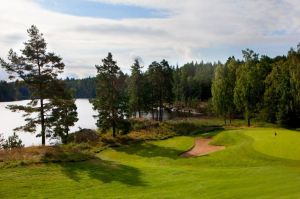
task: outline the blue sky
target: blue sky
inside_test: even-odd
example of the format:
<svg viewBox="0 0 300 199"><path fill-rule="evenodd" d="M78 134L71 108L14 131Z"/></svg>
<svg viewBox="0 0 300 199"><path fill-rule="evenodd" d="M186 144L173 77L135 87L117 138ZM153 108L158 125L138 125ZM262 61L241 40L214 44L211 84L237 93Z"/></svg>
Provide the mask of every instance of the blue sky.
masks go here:
<svg viewBox="0 0 300 199"><path fill-rule="evenodd" d="M37 25L40 30L44 35L48 45L48 49L62 56L66 66L64 76L71 76L80 77L95 76L96 72L94 65L98 64L111 51L122 70L128 72L135 57L141 57L145 66L152 62L166 59L173 65L194 61L226 61L229 56L234 56L242 59L241 53L243 49L250 48L262 55L276 56L286 54L291 47L296 47L300 40L300 0L270 0L266 1L258 0L165 0L10 0L1 2L0 13L0 57L5 58L9 49L12 48L19 52L27 38L26 30L33 24ZM0 68L0 79L6 79L5 73Z"/></svg>
<svg viewBox="0 0 300 199"><path fill-rule="evenodd" d="M141 18L162 18L167 16L167 12L162 10L132 5L116 4L112 4L104 2L99 2L91 0L39 0L38 3L44 8L56 12L73 15L77 16L88 17L102 18L115 19Z"/></svg>

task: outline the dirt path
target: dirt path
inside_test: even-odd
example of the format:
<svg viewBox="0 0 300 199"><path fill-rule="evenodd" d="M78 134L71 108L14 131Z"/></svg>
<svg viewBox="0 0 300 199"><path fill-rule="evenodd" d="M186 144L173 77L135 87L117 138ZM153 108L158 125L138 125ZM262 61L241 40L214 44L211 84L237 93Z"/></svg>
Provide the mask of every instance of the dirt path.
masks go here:
<svg viewBox="0 0 300 199"><path fill-rule="evenodd" d="M201 156L209 154L217 151L224 150L225 148L225 146L219 146L209 145L209 143L211 140L212 139L197 138L196 137L194 146L189 150L180 155L183 157L188 157Z"/></svg>

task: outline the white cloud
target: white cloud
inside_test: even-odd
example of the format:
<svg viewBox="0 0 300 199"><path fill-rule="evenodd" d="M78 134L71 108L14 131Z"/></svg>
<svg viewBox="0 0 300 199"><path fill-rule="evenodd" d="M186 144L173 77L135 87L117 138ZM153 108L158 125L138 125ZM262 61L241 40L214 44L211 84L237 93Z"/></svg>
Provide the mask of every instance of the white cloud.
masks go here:
<svg viewBox="0 0 300 199"><path fill-rule="evenodd" d="M300 2L296 0L270 0L266 1L256 0L184 0L89 0L109 3L133 5L170 11L170 17L158 19L127 19L117 20L83 17L67 15L46 10L41 7L36 0L11 0L2 2L0 9L0 21L1 25L0 36L0 57L6 57L9 48L20 49L26 38L26 29L35 23L44 34L50 49L63 57L66 64L66 74L76 74L80 77L94 75L96 71L94 65L99 64L102 58L106 56L107 52L111 51L124 71L129 72L129 67L135 56L141 56L146 65L155 60L167 59L173 64L181 64L187 61L205 59L198 50L206 48L215 48L227 46L234 46L245 47L259 45L257 46L287 47L297 44L300 30ZM227 56L231 56L234 51L229 51Z"/></svg>

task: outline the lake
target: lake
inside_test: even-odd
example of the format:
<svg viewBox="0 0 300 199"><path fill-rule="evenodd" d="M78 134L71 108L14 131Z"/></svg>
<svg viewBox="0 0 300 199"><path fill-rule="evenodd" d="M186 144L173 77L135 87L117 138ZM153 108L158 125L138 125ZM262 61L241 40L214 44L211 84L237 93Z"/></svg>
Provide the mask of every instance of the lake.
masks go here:
<svg viewBox="0 0 300 199"><path fill-rule="evenodd" d="M30 101L25 100L24 101L4 102L0 102L0 132L4 137L5 139L9 136L13 134L13 129L17 127L21 126L25 124L24 118L22 116L23 112L13 112L6 108L5 107L9 105L25 105ZM79 121L72 127L71 126L70 132L78 131L80 127L81 128L96 129L96 119L92 116L97 114L92 108L92 104L90 104L88 99L77 99L76 102ZM25 146L41 145L41 137L36 137L36 135L31 133L25 132L19 132L17 133ZM185 113L170 112L164 111L163 116L163 120L166 120L174 118L179 117L193 116L193 114ZM51 140L47 139L45 144L53 144L57 142L57 140ZM150 113L146 114L141 115L145 118L151 119L152 115ZM40 132L40 128L38 128L36 132ZM194 117L199 115L194 113Z"/></svg>
<svg viewBox="0 0 300 199"><path fill-rule="evenodd" d="M29 102L26 99L25 101L5 102L0 102L0 133L6 138L13 134L13 129L17 127L21 126L25 124L24 118L22 116L23 112L13 112L6 108L4 108L8 105L24 105ZM96 129L96 119L92 117L97 113L92 109L92 106L87 99L77 99L76 102L78 114L79 121L75 125L75 126L71 128L71 132L76 131L80 128L85 128ZM34 134L24 132L17 133L25 146L40 145L41 143L41 137L38 137ZM47 143L48 144L55 142L55 140L49 140L48 138Z"/></svg>

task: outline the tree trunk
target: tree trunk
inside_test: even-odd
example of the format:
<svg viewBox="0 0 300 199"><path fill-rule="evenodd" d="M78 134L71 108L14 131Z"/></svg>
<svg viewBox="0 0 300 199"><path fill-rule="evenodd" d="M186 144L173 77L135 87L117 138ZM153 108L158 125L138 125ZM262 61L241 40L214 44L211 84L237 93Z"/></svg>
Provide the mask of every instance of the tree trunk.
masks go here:
<svg viewBox="0 0 300 199"><path fill-rule="evenodd" d="M112 127L113 133L113 137L116 137L116 127L115 122L113 122Z"/></svg>
<svg viewBox="0 0 300 199"><path fill-rule="evenodd" d="M155 117L154 119L154 109L152 105L152 111L151 109L152 113L152 119L154 122Z"/></svg>
<svg viewBox="0 0 300 199"><path fill-rule="evenodd" d="M44 116L45 116L44 108L44 104L42 83L39 79L39 89L40 105L41 122L41 128L42 144L44 147L46 139L45 132L45 120ZM40 78L41 76L41 67L38 59L38 74Z"/></svg>
<svg viewBox="0 0 300 199"><path fill-rule="evenodd" d="M248 126L249 128L251 124L250 123L250 118L249 116L247 120L248 124Z"/></svg>
<svg viewBox="0 0 300 199"><path fill-rule="evenodd" d="M224 116L224 124L227 125L226 116Z"/></svg>
<svg viewBox="0 0 300 199"><path fill-rule="evenodd" d="M67 131L65 131L65 136L63 136L64 139L63 144L67 144L68 142L69 132Z"/></svg>
<svg viewBox="0 0 300 199"><path fill-rule="evenodd" d="M45 116L44 109L44 104L42 96L40 99L40 106L41 122L41 131L42 141L42 145L45 145L45 136L46 138L45 133L45 121L44 114Z"/></svg>
<svg viewBox="0 0 300 199"><path fill-rule="evenodd" d="M160 99L159 113L159 121L162 121L163 119L163 111L162 102Z"/></svg>

